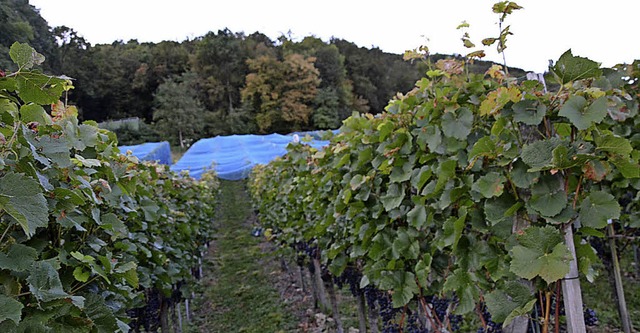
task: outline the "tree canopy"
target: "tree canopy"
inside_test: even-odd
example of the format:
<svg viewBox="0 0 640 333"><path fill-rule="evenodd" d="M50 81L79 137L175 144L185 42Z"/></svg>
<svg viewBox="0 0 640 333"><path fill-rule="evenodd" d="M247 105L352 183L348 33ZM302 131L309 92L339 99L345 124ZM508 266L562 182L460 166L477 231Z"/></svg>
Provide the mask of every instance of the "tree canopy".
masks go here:
<svg viewBox="0 0 640 333"><path fill-rule="evenodd" d="M103 121L137 117L168 137L162 137L180 143L180 138L160 129L164 126L157 118L159 97L169 93L160 91L163 84L176 84L188 73L190 83L181 87L189 100L198 105L197 121L184 119L181 123L197 123L198 130L193 132L194 138L246 133L259 133L336 128L354 112L379 114L397 92L411 90L415 82L427 70L422 64L404 61L402 55L386 53L377 48L364 48L343 39L322 40L313 35L297 41L284 34L275 41L260 32L249 34L224 29L180 42L141 43L135 40L92 45L82 37L82 33L65 26L51 28L27 0L11 0L0 3L0 49L8 48L15 41L27 42L46 56L47 61L40 67L53 75L63 73L72 78L74 87L67 95L68 102L77 106L81 120ZM0 58L0 70L10 70L10 59ZM487 70L491 63L476 62L477 70ZM435 60L446 57L434 54ZM191 106L181 110L193 110Z"/></svg>

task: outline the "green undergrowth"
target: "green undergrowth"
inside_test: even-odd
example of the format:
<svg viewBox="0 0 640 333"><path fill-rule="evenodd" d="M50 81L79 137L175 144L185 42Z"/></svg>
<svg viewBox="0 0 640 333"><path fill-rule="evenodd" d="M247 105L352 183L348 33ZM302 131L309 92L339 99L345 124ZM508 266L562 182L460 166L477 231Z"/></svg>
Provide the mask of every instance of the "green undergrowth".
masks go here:
<svg viewBox="0 0 640 333"><path fill-rule="evenodd" d="M611 281L613 277L609 271L603 265L601 272L592 285L585 280L581 281L583 296L585 306L592 308L596 311L599 322L599 325L591 332L611 332L621 328L620 318L617 306L617 302L615 294L615 289ZM633 252L630 250L620 252L620 260L622 271L622 277L627 307L632 324L636 331L640 328L640 276L637 269L633 266Z"/></svg>
<svg viewBox="0 0 640 333"><path fill-rule="evenodd" d="M204 276L197 290L194 322L189 332L295 332L298 322L282 303L278 292L270 281L266 267L269 254L262 251L260 245L262 239L251 236L251 206L245 190L245 182L221 181L221 193L219 205L219 217L215 223L218 230L216 239L211 246L209 255L205 258Z"/></svg>

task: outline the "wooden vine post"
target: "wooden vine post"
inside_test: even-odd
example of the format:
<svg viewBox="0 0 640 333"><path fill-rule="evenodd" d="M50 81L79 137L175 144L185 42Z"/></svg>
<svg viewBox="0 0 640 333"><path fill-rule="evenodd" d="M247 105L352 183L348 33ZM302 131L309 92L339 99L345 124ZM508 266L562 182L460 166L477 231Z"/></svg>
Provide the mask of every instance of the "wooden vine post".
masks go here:
<svg viewBox="0 0 640 333"><path fill-rule="evenodd" d="M583 310L583 303L582 299L580 281L578 277L578 271L572 225L570 223L565 229L564 235L565 243L572 256L569 272L562 281L562 286L563 298L565 309L568 333L582 333L586 332Z"/></svg>
<svg viewBox="0 0 640 333"><path fill-rule="evenodd" d="M613 268L614 281L618 305L618 309L621 321L623 331L626 333L632 333L632 327L626 303L619 260L618 259L615 236L615 232L612 221L610 219L607 227L609 242L611 253Z"/></svg>

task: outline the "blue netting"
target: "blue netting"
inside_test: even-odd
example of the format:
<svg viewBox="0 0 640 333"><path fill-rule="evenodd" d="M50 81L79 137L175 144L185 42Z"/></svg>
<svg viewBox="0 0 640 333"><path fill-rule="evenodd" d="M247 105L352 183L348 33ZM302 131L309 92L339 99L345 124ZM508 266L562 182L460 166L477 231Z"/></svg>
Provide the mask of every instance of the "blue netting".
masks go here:
<svg viewBox="0 0 640 333"><path fill-rule="evenodd" d="M199 179L203 172L210 169L214 169L220 179L235 180L246 178L256 164L266 164L276 158L285 154L287 145L293 141L294 135L269 134L271 135L241 135L221 136L199 140L190 147L180 160L171 166L171 170L178 172L187 170L193 178ZM319 137L317 133L297 133L303 143L308 144L319 149L330 142L313 139L307 143L303 136L308 134L314 137Z"/></svg>
<svg viewBox="0 0 640 333"><path fill-rule="evenodd" d="M151 142L138 145L126 146L119 146L120 151L124 154L129 151L141 161L157 161L162 164L171 165L172 160L171 157L170 144L166 141L161 142Z"/></svg>

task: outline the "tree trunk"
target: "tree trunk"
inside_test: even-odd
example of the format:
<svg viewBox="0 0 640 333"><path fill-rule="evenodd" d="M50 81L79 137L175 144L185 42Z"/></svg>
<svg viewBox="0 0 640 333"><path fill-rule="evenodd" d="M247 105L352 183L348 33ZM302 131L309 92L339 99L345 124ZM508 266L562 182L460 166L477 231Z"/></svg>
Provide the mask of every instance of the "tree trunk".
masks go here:
<svg viewBox="0 0 640 333"><path fill-rule="evenodd" d="M332 312L332 316L336 324L336 333L343 333L344 331L340 315L336 293L333 283L334 282L330 280L326 282L326 288L328 292L330 300Z"/></svg>
<svg viewBox="0 0 640 333"><path fill-rule="evenodd" d="M319 306L322 311L328 311L330 307L326 298L326 294L324 288L324 284L321 277L322 271L319 259L313 258L312 261L314 268L314 274L315 282L317 289L317 295L319 303Z"/></svg>
<svg viewBox="0 0 640 333"><path fill-rule="evenodd" d="M179 309L176 308L179 307L179 303L176 303L172 305L170 310L171 314L171 323L173 328L173 332L176 333L182 333L181 321L182 320L178 319L178 315Z"/></svg>
<svg viewBox="0 0 640 333"><path fill-rule="evenodd" d="M304 272L303 267L299 265L298 268L298 272L300 283L300 284L302 291L303 294L306 294L307 290L306 291L305 280L305 276Z"/></svg>
<svg viewBox="0 0 640 333"><path fill-rule="evenodd" d="M161 332L164 333L169 333L169 324L168 320L169 314L168 303L168 299L162 296L161 300L160 315L159 313L160 318Z"/></svg>
<svg viewBox="0 0 640 333"><path fill-rule="evenodd" d="M179 133L179 139L181 148L184 149L184 143L183 138L182 131L180 128Z"/></svg>
<svg viewBox="0 0 640 333"><path fill-rule="evenodd" d="M367 304L368 321L369 325L369 332L374 333L378 333L378 313L376 310L375 302L371 302L374 304Z"/></svg>
<svg viewBox="0 0 640 333"><path fill-rule="evenodd" d="M362 333L366 333L366 307L364 293L360 292L361 293L357 296L358 306L358 312L359 332Z"/></svg>

